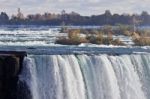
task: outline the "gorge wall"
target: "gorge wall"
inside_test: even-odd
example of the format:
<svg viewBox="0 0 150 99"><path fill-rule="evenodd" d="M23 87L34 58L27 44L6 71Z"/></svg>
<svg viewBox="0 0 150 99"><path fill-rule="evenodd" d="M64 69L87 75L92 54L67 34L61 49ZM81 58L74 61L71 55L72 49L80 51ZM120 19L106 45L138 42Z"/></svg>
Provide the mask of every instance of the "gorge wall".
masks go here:
<svg viewBox="0 0 150 99"><path fill-rule="evenodd" d="M14 54L14 51L12 55L12 52L0 52L1 53L0 56L0 99L17 99L19 90L18 84L19 78L18 74L19 75L20 73L22 68L24 56L23 54L15 52Z"/></svg>

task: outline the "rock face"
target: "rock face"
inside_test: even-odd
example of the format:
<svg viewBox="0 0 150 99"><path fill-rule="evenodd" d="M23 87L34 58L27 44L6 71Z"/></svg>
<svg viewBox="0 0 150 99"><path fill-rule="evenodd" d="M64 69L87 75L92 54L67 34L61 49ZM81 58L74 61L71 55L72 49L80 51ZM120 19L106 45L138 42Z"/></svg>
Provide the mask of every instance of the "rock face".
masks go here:
<svg viewBox="0 0 150 99"><path fill-rule="evenodd" d="M17 73L19 72L19 58L18 58L14 56L8 56L6 57L5 57L3 61L3 67L2 65L3 69L3 72L4 70L3 75L3 91L2 89L3 93L4 99L16 99L17 85L18 77Z"/></svg>
<svg viewBox="0 0 150 99"><path fill-rule="evenodd" d="M15 55L11 55L9 56L0 56L0 99L19 99L17 98L18 94L17 96L18 92L18 76L21 69L21 65L22 63L23 57L13 56ZM22 86L22 85L23 84L19 85Z"/></svg>
<svg viewBox="0 0 150 99"><path fill-rule="evenodd" d="M1 56L0 58L0 99L4 99L2 97L3 95L3 91L2 93L3 87L3 60Z"/></svg>

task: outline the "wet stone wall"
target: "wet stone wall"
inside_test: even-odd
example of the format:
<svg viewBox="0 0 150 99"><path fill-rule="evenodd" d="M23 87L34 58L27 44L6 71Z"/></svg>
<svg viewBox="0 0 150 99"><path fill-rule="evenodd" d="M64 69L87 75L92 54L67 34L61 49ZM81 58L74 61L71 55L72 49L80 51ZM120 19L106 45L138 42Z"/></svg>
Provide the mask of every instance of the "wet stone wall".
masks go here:
<svg viewBox="0 0 150 99"><path fill-rule="evenodd" d="M23 62L23 60L24 56L18 56L20 57L13 55L0 55L0 99L29 99L31 98L30 93L27 86L24 82L19 81L19 74L20 74Z"/></svg>
<svg viewBox="0 0 150 99"><path fill-rule="evenodd" d="M19 63L19 58L18 58L14 56L0 56L0 99L15 99L16 95L16 93L15 93L17 90L17 85L16 85L18 80L18 76L17 74L19 71L20 66Z"/></svg>

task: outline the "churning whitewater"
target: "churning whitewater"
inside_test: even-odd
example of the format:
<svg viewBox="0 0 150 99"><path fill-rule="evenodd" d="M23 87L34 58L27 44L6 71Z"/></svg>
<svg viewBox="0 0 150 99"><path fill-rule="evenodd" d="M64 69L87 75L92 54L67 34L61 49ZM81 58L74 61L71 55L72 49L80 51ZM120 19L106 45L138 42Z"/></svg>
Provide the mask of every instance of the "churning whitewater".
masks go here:
<svg viewBox="0 0 150 99"><path fill-rule="evenodd" d="M24 61L23 71L22 72L19 79L26 82L32 95L32 99L150 99L150 85L149 87L150 81L150 55L135 54L131 55L118 55L120 56L107 55L101 54L103 55L31 55L25 58Z"/></svg>

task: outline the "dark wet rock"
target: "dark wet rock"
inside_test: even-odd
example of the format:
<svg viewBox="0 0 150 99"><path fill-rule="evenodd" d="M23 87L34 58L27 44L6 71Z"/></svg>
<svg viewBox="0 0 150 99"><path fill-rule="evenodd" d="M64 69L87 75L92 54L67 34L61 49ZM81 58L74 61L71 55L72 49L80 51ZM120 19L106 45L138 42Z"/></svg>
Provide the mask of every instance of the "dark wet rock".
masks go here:
<svg viewBox="0 0 150 99"><path fill-rule="evenodd" d="M3 69L3 73L2 82L2 86L3 98L1 99L16 99L17 94L16 96L17 87L18 77L17 73L19 69L19 59L17 57L13 56L8 56L4 58L3 61L3 67L2 65Z"/></svg>
<svg viewBox="0 0 150 99"><path fill-rule="evenodd" d="M3 88L3 65L4 61L2 57L0 57L0 99L3 99L3 90L2 92Z"/></svg>
<svg viewBox="0 0 150 99"><path fill-rule="evenodd" d="M5 58L4 63L4 73L5 71L4 75L6 79L7 77L9 80L9 78L17 76L17 74L19 71L19 58L13 56L9 56Z"/></svg>
<svg viewBox="0 0 150 99"><path fill-rule="evenodd" d="M4 77L3 76L3 70L4 60L1 56L0 59L0 78Z"/></svg>
<svg viewBox="0 0 150 99"><path fill-rule="evenodd" d="M28 95L26 94L25 93L25 92L27 93L28 91L22 91L27 89L25 88L29 88L24 84L18 83L19 81L19 77L18 79L19 72L22 70L20 70L22 66L22 63L19 62L22 62L23 58L22 60L23 57L19 58L21 57L17 57L13 55L10 56L0 56L0 99L30 99ZM22 97L21 95L22 93Z"/></svg>
<svg viewBox="0 0 150 99"><path fill-rule="evenodd" d="M13 78L5 79L4 78L3 85L3 91L2 89L3 93L4 99L16 99L17 96L16 91L17 93L17 85L18 77L11 77Z"/></svg>

